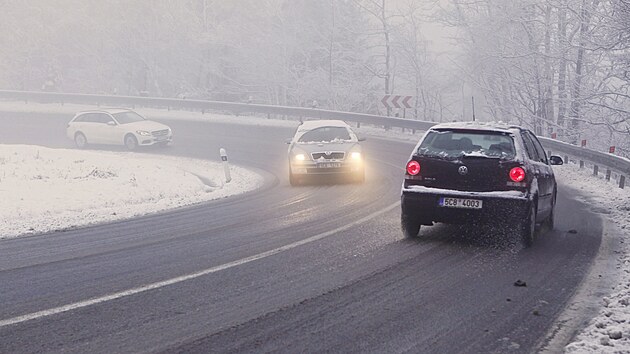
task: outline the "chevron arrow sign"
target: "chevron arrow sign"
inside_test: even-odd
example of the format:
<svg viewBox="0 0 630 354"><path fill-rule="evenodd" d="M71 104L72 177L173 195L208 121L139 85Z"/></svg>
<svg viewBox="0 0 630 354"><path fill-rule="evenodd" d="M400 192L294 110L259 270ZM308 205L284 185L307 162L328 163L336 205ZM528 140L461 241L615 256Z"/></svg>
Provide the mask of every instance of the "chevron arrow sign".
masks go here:
<svg viewBox="0 0 630 354"><path fill-rule="evenodd" d="M411 102L410 102L413 98L413 96L390 95L384 95L382 99L381 98L381 103L387 108L412 108Z"/></svg>

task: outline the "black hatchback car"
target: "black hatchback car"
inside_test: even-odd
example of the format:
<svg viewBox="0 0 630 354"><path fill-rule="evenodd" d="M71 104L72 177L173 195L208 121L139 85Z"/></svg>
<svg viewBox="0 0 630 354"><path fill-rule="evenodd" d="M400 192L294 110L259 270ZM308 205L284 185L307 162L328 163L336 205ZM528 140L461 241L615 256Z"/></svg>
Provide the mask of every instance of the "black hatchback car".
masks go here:
<svg viewBox="0 0 630 354"><path fill-rule="evenodd" d="M406 237L417 237L421 225L431 225L435 222L459 224L497 223L513 227L526 246L533 244L536 224L543 223L553 229L557 187L551 165L560 165L564 162L557 156L552 156L548 159L542 145L532 132L524 128L496 123L459 122L436 125L429 129L414 149L408 162L401 194L401 218L402 230Z"/></svg>

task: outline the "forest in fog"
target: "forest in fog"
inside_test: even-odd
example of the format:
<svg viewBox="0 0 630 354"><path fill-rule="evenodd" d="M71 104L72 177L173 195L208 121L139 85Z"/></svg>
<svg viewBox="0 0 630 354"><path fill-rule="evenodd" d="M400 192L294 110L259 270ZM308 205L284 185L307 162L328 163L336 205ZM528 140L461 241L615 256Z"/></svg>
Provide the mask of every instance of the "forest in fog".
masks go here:
<svg viewBox="0 0 630 354"><path fill-rule="evenodd" d="M173 97L309 107L378 114L430 121L471 120L473 96L477 119L501 121L525 125L544 137L556 133L560 139L572 142L589 139L589 146L602 150L615 144L618 154L630 157L630 0L180 0L0 0L0 89ZM413 108L404 112L386 109L380 102L384 94L414 95Z"/></svg>

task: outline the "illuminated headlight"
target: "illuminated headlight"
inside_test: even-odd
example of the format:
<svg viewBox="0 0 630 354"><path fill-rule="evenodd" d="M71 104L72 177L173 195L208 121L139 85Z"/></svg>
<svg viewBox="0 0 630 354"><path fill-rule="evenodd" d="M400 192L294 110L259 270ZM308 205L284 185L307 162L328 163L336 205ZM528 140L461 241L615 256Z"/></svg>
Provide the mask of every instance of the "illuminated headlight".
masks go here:
<svg viewBox="0 0 630 354"><path fill-rule="evenodd" d="M147 131L140 130L135 132L138 133L136 134L143 136L151 136L151 133Z"/></svg>
<svg viewBox="0 0 630 354"><path fill-rule="evenodd" d="M307 157L303 154L296 154L294 158L295 158L296 161L304 161L306 158Z"/></svg>
<svg viewBox="0 0 630 354"><path fill-rule="evenodd" d="M351 156L351 160L356 161L360 161L361 159L361 153L359 152L352 152L350 156Z"/></svg>

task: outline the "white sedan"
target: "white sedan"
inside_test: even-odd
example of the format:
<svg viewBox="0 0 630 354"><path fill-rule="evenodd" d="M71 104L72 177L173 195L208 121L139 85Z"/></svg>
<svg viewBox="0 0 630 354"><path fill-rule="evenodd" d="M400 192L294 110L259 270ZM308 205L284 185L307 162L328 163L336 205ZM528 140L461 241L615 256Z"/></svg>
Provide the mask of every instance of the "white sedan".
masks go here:
<svg viewBox="0 0 630 354"><path fill-rule="evenodd" d="M172 141L172 130L166 125L148 120L132 110L121 108L78 112L67 126L67 135L69 139L73 140L78 148L84 148L89 144L125 145L129 150L133 150L139 146L148 146L153 145L168 146Z"/></svg>
<svg viewBox="0 0 630 354"><path fill-rule="evenodd" d="M356 182L361 183L365 181L365 172L364 159L360 142L366 140L358 137L348 124L340 120L318 120L316 121L304 121L297 129L293 138L286 140L290 146L288 150L289 166L289 180L291 185L298 185L307 178L330 176L328 177L343 176L349 177Z"/></svg>

